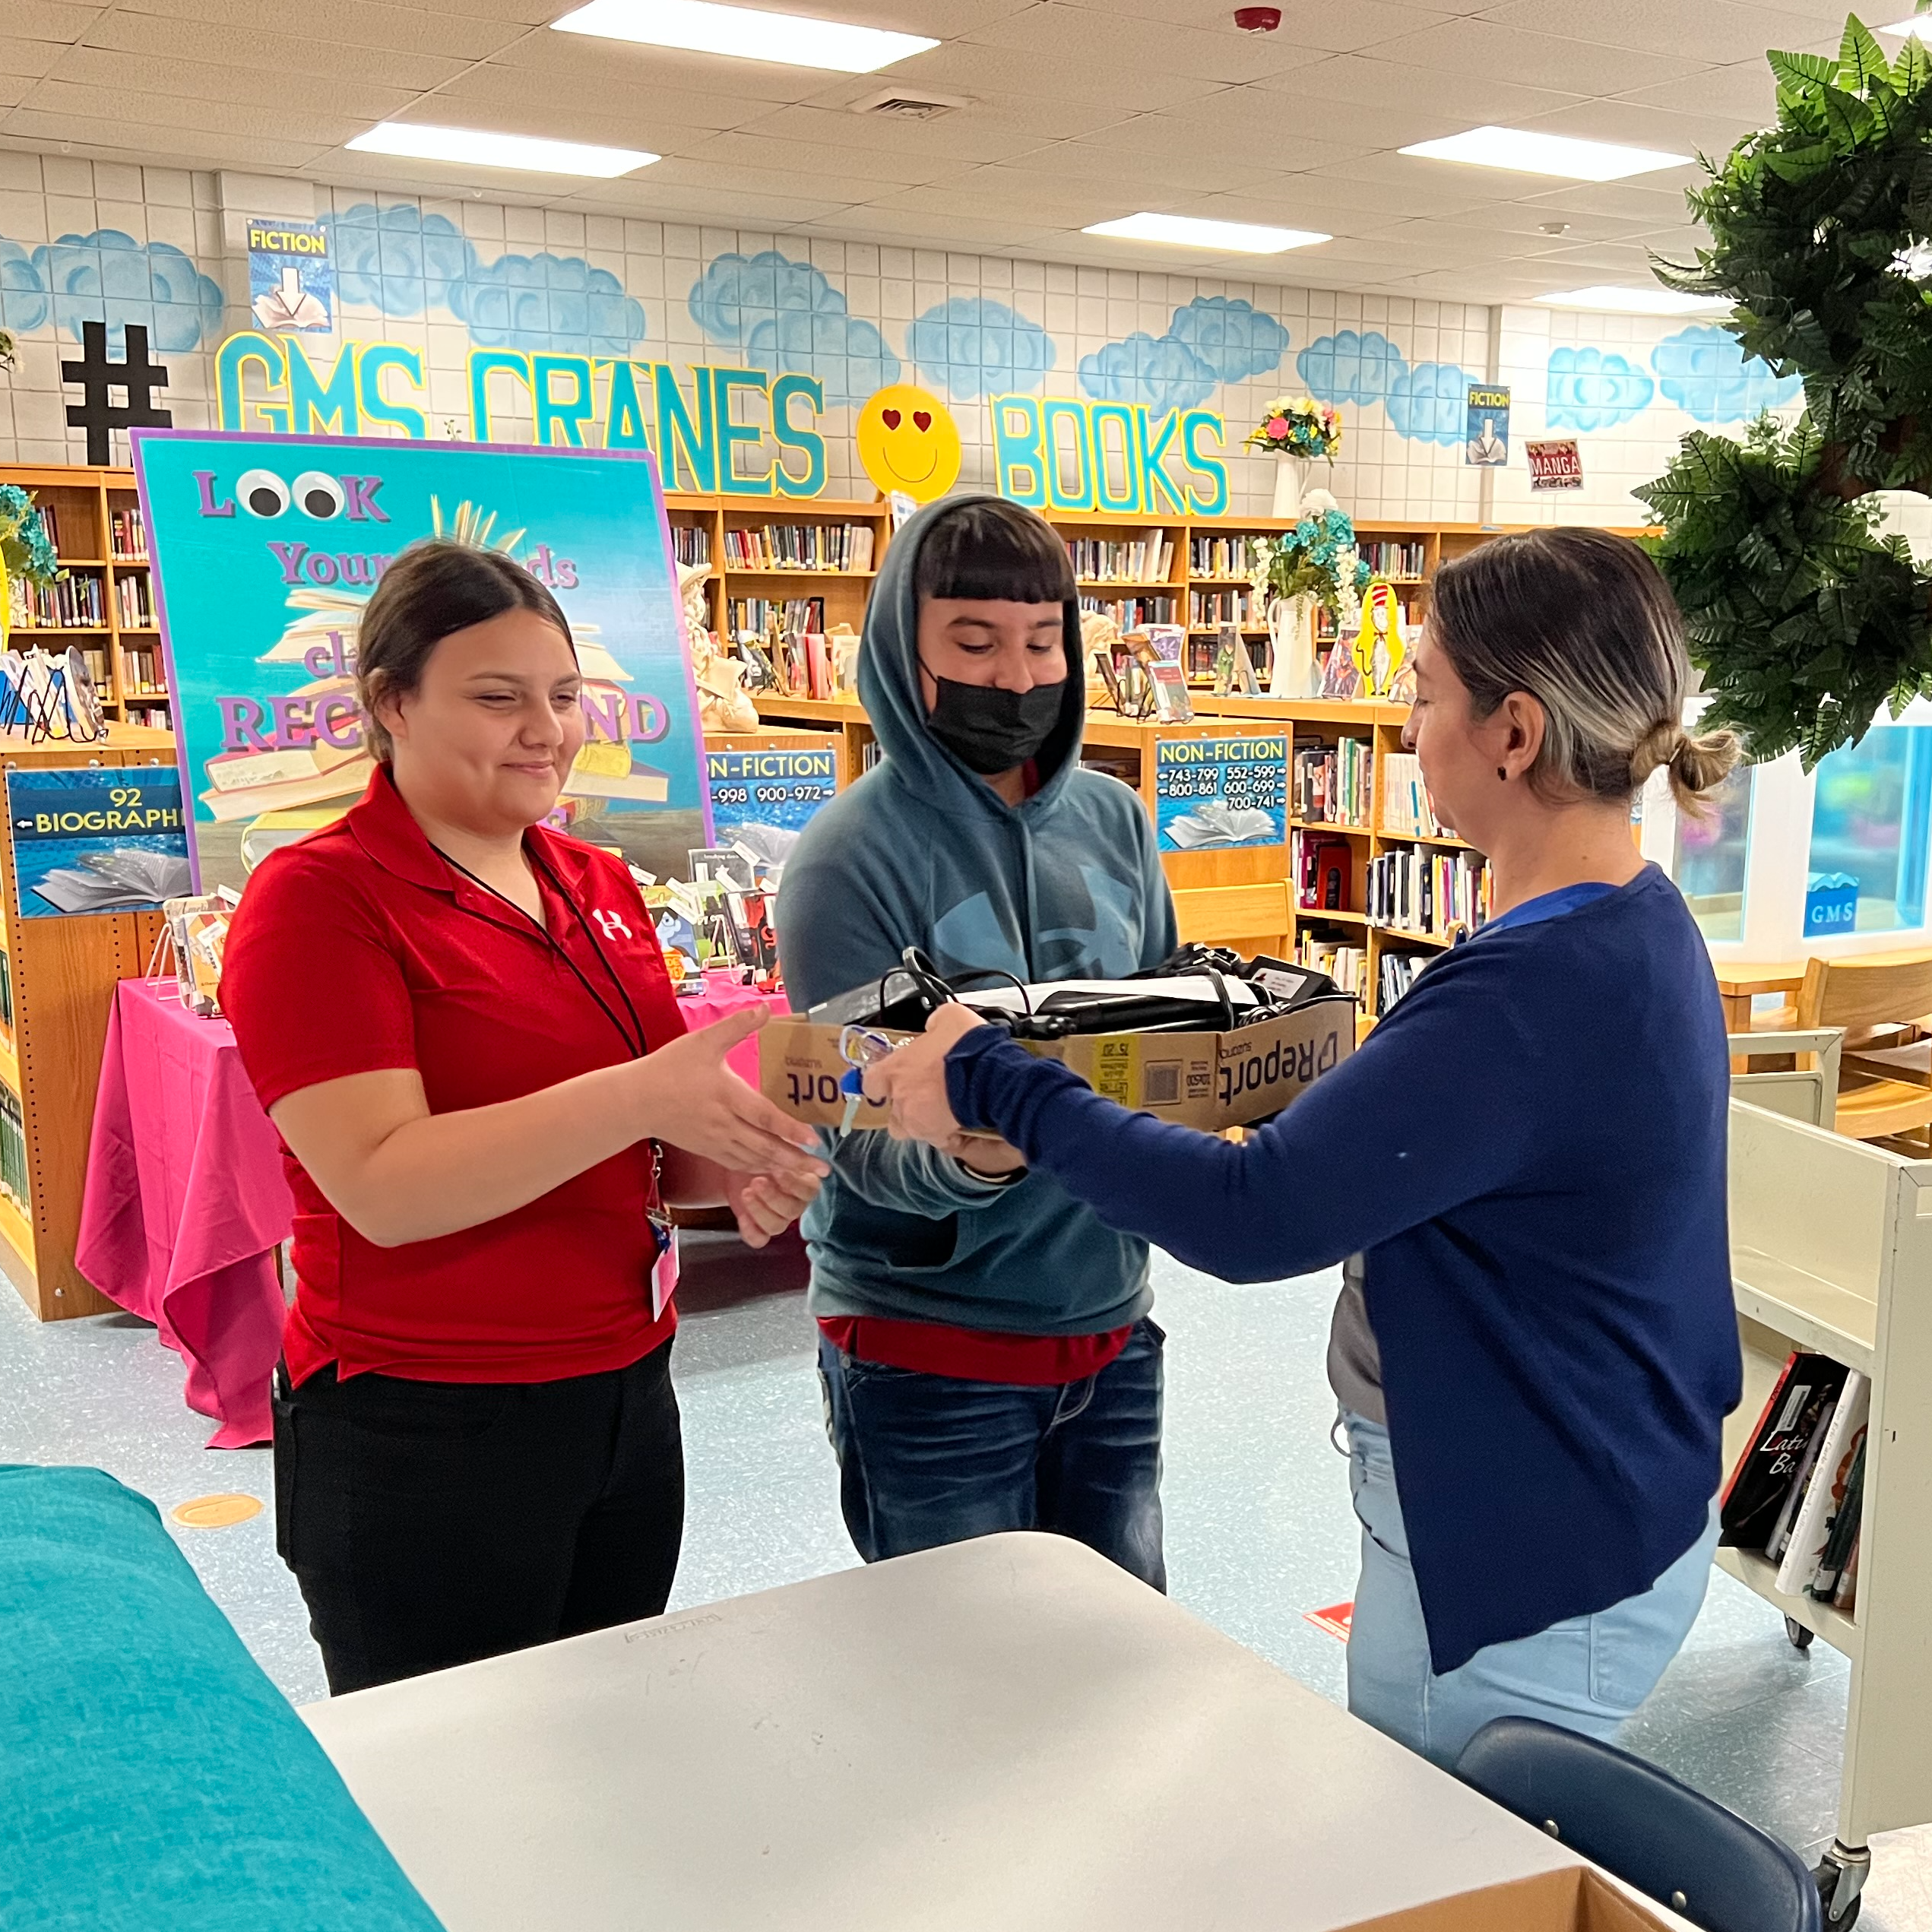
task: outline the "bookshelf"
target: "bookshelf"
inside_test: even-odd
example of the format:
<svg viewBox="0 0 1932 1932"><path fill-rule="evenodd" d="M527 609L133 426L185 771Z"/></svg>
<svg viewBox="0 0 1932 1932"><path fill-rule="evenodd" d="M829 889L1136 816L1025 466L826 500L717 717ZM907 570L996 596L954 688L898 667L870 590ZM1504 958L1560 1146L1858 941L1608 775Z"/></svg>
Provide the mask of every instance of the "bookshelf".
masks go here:
<svg viewBox="0 0 1932 1932"><path fill-rule="evenodd" d="M46 591L50 608L13 627L15 646L24 650L37 643L55 654L76 646L87 658L108 718L166 730L173 726L173 700L166 683L150 569L133 473L130 470L102 467L0 465L0 482L24 486L52 517L56 551L68 575Z"/></svg>
<svg viewBox="0 0 1932 1932"><path fill-rule="evenodd" d="M1932 1754L1924 1750L1920 1714L1932 1696L1932 1648L1925 1638L1924 1604L1932 1595L1932 1437L1924 1426L1925 1388L1932 1375L1932 1164L1734 1100L1730 1113L1729 1186L1732 1270L1744 1366L1744 1398L1726 1424L1726 1471L1744 1450L1786 1358L1794 1349L1820 1351L1871 1378L1856 1600L1850 1612L1776 1590L1775 1565L1756 1552L1721 1548L1717 1563L1797 1625L1847 1656L1851 1666L1835 1842L1826 1863L1863 1879L1871 1833L1932 1823Z"/></svg>
<svg viewBox="0 0 1932 1932"><path fill-rule="evenodd" d="M74 1259L95 1094L115 983L145 971L160 926L158 914L112 914L25 919L19 916L11 838L0 839L0 1266L42 1320L110 1312L114 1306L78 1274ZM0 768L175 765L173 735L135 724L115 724L104 741L35 745L0 737Z"/></svg>

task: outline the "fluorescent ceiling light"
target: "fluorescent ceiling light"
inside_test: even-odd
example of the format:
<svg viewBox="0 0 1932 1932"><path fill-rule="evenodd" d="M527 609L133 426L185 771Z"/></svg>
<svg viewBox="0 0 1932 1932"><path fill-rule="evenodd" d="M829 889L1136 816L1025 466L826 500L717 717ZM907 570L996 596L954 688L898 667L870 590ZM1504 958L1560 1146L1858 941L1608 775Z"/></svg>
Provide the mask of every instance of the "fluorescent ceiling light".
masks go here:
<svg viewBox="0 0 1932 1932"><path fill-rule="evenodd" d="M936 39L828 20L714 3L714 0L592 0L551 23L559 30L699 52L854 73L869 72L940 44Z"/></svg>
<svg viewBox="0 0 1932 1932"><path fill-rule="evenodd" d="M1595 285L1571 291L1546 294L1534 299L1541 304L1566 309L1666 315L1726 310L1733 305L1725 299L1681 293L1659 287L1630 287L1618 285Z"/></svg>
<svg viewBox="0 0 1932 1932"><path fill-rule="evenodd" d="M1402 154L1501 169L1601 182L1690 163L1693 157L1528 131L1486 125L1452 137L1419 143L1400 149Z"/></svg>
<svg viewBox="0 0 1932 1932"><path fill-rule="evenodd" d="M1332 239L1328 233L1145 212L1087 226L1082 232L1091 235L1186 245L1218 251L1269 254Z"/></svg>
<svg viewBox="0 0 1932 1932"><path fill-rule="evenodd" d="M611 178L626 174L660 160L657 154L491 131L391 122L383 123L347 142L347 147L358 151L537 173Z"/></svg>

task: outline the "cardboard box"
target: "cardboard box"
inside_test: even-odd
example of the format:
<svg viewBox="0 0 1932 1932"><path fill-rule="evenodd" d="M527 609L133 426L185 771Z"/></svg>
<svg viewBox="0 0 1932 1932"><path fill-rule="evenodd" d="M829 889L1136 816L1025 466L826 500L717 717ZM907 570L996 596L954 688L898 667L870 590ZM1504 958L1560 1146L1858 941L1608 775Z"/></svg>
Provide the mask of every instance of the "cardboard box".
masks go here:
<svg viewBox="0 0 1932 1932"><path fill-rule="evenodd" d="M1591 1867L1579 1866L1464 1893L1347 1928L1347 1932L1670 1932L1686 1924L1675 1915L1648 1906Z"/></svg>
<svg viewBox="0 0 1932 1932"><path fill-rule="evenodd" d="M1357 1008L1352 996L1317 1000L1286 1015L1234 1031L1075 1036L1060 1041L1026 1043L1033 1053L1063 1062L1097 1091L1120 1104L1180 1124L1208 1131L1249 1123L1278 1112L1354 1050ZM844 1119L846 1101L838 1083L847 1069L838 1051L840 1028L774 1017L759 1033L760 1085L764 1095L792 1116L813 1124L837 1126ZM887 1109L867 1101L857 1112L854 1127L884 1126Z"/></svg>

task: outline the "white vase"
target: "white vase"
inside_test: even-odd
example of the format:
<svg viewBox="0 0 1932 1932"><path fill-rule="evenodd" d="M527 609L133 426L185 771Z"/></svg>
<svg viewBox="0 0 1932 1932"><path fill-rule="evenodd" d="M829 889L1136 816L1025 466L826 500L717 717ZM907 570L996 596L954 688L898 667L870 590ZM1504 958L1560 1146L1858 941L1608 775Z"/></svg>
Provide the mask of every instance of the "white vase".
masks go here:
<svg viewBox="0 0 1932 1932"><path fill-rule="evenodd" d="M1272 666L1268 693L1271 698L1299 700L1316 695L1319 674L1315 635L1317 600L1310 594L1303 594L1289 599L1275 599L1268 606L1268 622L1272 650Z"/></svg>
<svg viewBox="0 0 1932 1932"><path fill-rule="evenodd" d="M1309 486L1314 459L1279 451L1275 454L1276 473L1271 515L1284 519L1297 517Z"/></svg>

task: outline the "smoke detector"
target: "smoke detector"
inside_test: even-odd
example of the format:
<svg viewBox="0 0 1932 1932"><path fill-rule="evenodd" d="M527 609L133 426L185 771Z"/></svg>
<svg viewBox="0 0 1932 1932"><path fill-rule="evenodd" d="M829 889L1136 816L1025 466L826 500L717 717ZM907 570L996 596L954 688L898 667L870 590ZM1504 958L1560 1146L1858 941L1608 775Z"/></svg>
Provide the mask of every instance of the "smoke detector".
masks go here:
<svg viewBox="0 0 1932 1932"><path fill-rule="evenodd" d="M1247 33L1272 32L1278 29L1282 17L1281 8L1272 6L1244 6L1236 10L1234 14L1234 22L1237 29Z"/></svg>
<svg viewBox="0 0 1932 1932"><path fill-rule="evenodd" d="M968 98L911 90L901 85L885 88L851 103L850 110L856 113L911 121L929 122L972 103Z"/></svg>

